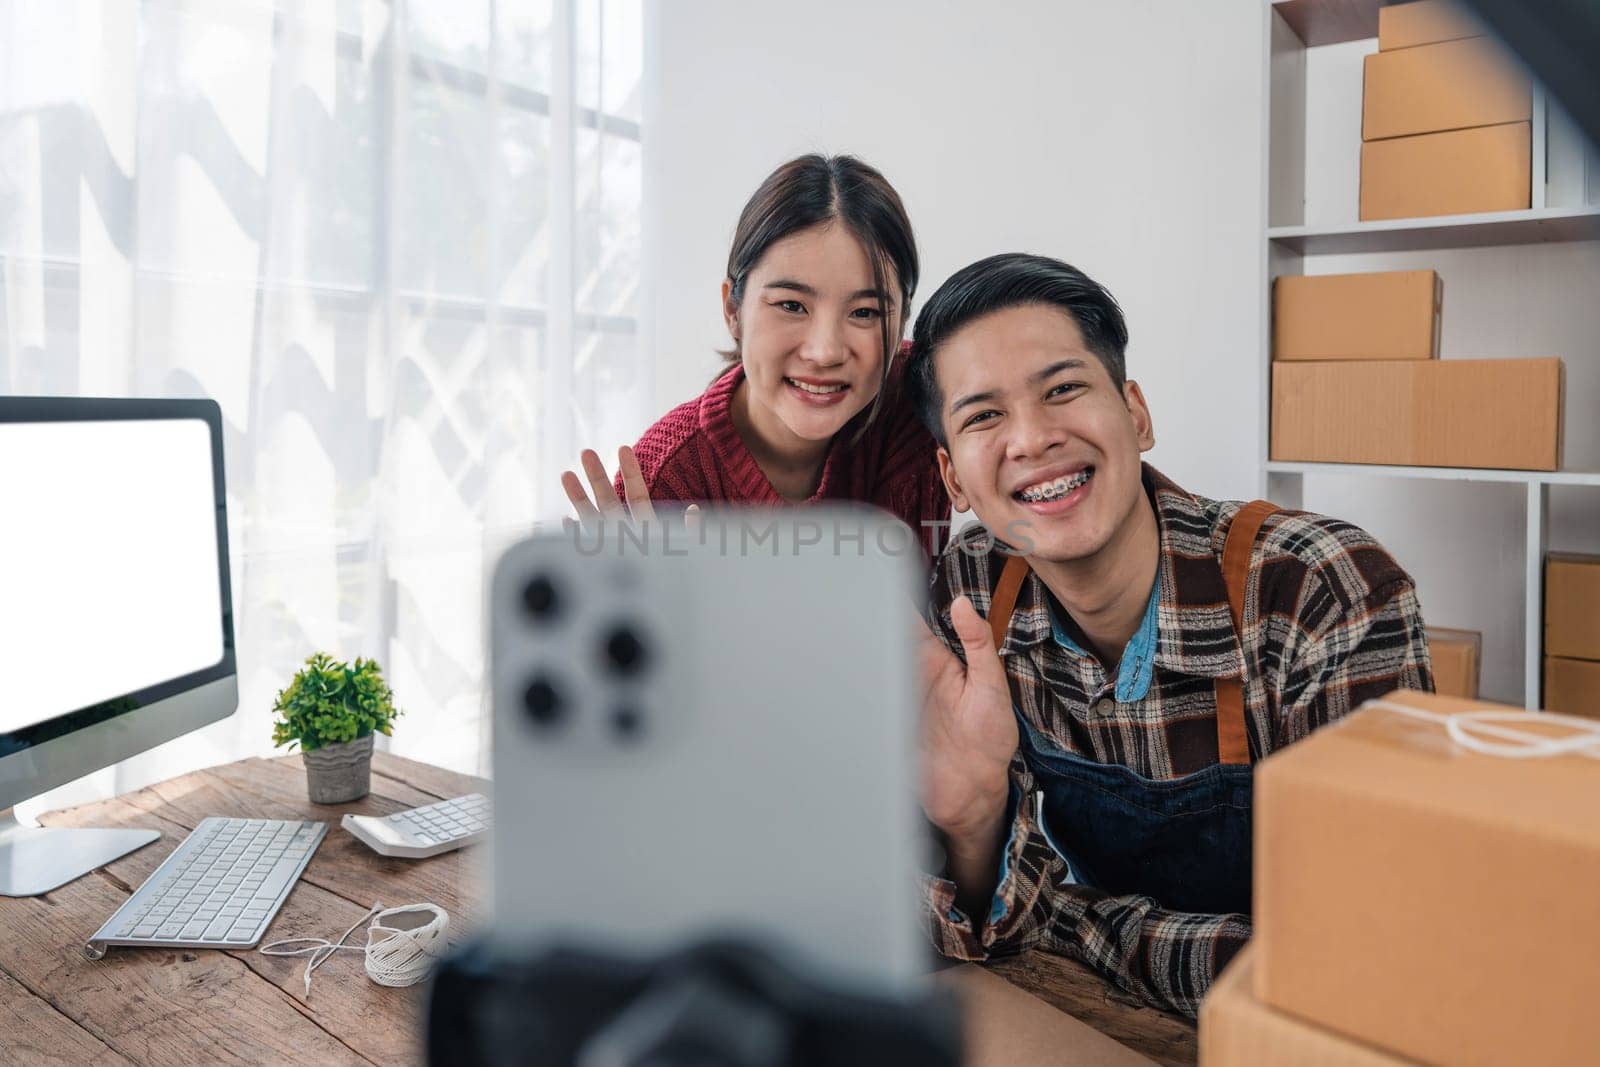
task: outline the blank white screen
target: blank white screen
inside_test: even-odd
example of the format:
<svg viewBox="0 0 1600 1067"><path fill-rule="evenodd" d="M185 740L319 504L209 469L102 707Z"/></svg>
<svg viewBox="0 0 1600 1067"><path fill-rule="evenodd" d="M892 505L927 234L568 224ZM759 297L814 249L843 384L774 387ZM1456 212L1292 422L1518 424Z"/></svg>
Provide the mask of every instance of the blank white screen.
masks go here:
<svg viewBox="0 0 1600 1067"><path fill-rule="evenodd" d="M0 734L213 666L223 657L223 636L210 435L206 422L189 419L43 423L0 423Z"/></svg>

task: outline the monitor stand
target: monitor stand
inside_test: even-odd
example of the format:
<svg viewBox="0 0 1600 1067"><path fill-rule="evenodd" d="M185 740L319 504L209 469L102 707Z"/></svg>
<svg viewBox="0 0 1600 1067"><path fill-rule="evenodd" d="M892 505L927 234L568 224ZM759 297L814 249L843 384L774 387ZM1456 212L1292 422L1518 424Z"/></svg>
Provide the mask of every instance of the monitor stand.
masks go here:
<svg viewBox="0 0 1600 1067"><path fill-rule="evenodd" d="M26 827L18 821L13 808L0 811L0 896L23 897L39 895L61 886L159 838L160 831L140 829L62 828Z"/></svg>

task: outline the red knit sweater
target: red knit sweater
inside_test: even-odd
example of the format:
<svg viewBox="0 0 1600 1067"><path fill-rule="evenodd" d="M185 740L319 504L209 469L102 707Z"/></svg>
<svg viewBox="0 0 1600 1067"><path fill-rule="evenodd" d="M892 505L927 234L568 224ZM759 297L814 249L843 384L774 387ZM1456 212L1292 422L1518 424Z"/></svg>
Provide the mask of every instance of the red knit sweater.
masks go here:
<svg viewBox="0 0 1600 1067"><path fill-rule="evenodd" d="M885 400L872 424L854 447L848 443L855 430L853 423L837 434L827 455L819 486L807 503L849 500L864 502L886 509L917 531L923 547L937 553L948 541L946 526L928 526L923 523L948 524L952 508L938 471L934 442L912 407L903 382L906 357L897 357L884 387ZM773 487L740 437L730 411L733 394L745 375L742 365L734 364L698 398L677 406L648 429L634 447L651 499L776 506L788 504ZM616 479L617 493L622 494L620 475Z"/></svg>

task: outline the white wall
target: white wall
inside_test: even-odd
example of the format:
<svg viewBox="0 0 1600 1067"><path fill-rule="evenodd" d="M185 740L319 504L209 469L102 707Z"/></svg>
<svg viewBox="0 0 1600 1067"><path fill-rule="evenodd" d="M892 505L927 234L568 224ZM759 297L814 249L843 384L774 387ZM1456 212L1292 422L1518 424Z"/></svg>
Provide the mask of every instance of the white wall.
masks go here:
<svg viewBox="0 0 1600 1067"><path fill-rule="evenodd" d="M657 227L646 234L647 275L654 274L653 343L657 407L660 412L700 391L719 365L713 350L726 344L717 294L737 213L762 178L781 161L809 151L856 153L882 170L906 200L922 253L921 300L964 264L997 251L1031 251L1065 258L1108 286L1125 307L1130 328L1129 368L1154 407L1158 442L1151 460L1185 486L1207 495L1241 497L1257 493L1261 368L1255 365L1261 261L1264 11L1258 0L1032 0L986 4L945 0L818 0L802 5L730 0L659 0L654 114L647 116L647 178Z"/></svg>

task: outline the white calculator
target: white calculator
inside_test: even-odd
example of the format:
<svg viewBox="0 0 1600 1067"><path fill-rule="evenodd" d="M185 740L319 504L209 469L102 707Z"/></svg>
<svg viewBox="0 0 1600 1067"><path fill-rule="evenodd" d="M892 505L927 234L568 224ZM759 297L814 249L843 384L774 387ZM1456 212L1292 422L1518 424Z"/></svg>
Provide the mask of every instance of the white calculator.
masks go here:
<svg viewBox="0 0 1600 1067"><path fill-rule="evenodd" d="M480 793L463 796L399 812L383 817L344 814L340 825L381 855L408 858L426 858L478 842L486 836L488 828L489 803Z"/></svg>

